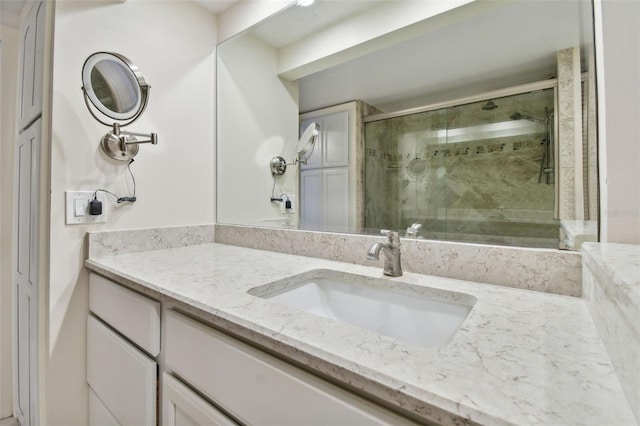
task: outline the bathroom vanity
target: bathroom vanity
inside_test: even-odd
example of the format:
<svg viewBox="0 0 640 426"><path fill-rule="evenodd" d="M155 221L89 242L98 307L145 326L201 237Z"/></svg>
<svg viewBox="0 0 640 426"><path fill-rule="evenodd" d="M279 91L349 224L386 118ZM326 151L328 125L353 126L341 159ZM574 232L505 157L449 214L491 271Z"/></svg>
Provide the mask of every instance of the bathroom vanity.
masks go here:
<svg viewBox="0 0 640 426"><path fill-rule="evenodd" d="M147 246L134 253L111 251L103 239L99 251L90 250L86 265L92 272L90 293L94 295L94 281L100 281L115 294L123 293L146 302L154 338L146 338L143 344L108 318L109 314L91 305L90 324L93 320L120 339L122 343L157 369L160 424L171 424L178 419L220 419L224 422L264 423L267 418L278 424L322 423L397 424L405 423L468 424L634 424L634 419L598 333L583 299L411 273L395 278L382 278L382 269L201 241L172 248ZM259 296L260 292L278 291L299 284L299 278L322 271L336 277L357 277L362 282L402 293L406 291L448 294L473 305L451 340L438 346L410 343L370 330L323 317ZM142 361L139 376L152 378L142 387L152 393L147 400L154 404L155 376L147 374ZM109 303L117 318L126 317L126 303ZM155 341L159 335L159 352L144 346ZM90 336L88 350L90 359L93 344ZM153 424L157 419L150 417L144 423ZM89 385L95 390L89 370Z"/></svg>

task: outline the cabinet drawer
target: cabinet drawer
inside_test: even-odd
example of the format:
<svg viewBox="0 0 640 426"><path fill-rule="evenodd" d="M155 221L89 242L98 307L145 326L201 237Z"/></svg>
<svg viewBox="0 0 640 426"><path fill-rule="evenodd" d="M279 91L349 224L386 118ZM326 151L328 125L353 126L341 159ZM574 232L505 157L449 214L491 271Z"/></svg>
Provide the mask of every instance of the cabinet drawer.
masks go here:
<svg viewBox="0 0 640 426"><path fill-rule="evenodd" d="M322 425L411 424L409 421L321 379L174 311L168 311L166 320L165 365L202 392L224 410L243 423L267 425Z"/></svg>
<svg viewBox="0 0 640 426"><path fill-rule="evenodd" d="M162 395L163 418L162 422L164 426L195 426L199 425L218 426L239 426L235 422L174 377L164 372L163 377L163 391Z"/></svg>
<svg viewBox="0 0 640 426"><path fill-rule="evenodd" d="M104 406L99 408L108 410L121 425L156 425L156 398L157 364L151 359L91 315L89 315L87 326L87 382Z"/></svg>
<svg viewBox="0 0 640 426"><path fill-rule="evenodd" d="M146 297L132 291L101 276L90 272L89 283L89 306L90 310L154 357L158 355L160 350L160 304Z"/></svg>

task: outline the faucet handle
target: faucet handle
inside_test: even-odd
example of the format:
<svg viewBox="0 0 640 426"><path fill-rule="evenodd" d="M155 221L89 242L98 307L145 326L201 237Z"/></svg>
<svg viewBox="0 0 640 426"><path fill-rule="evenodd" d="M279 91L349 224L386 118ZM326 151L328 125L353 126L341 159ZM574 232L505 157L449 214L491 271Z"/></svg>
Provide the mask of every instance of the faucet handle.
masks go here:
<svg viewBox="0 0 640 426"><path fill-rule="evenodd" d="M419 230L422 228L422 224L418 223L414 223L408 227L405 232L405 236L410 237L417 237L418 235Z"/></svg>
<svg viewBox="0 0 640 426"><path fill-rule="evenodd" d="M418 231L422 228L422 224L418 223L413 223L408 229L409 231L409 229L413 231Z"/></svg>
<svg viewBox="0 0 640 426"><path fill-rule="evenodd" d="M380 230L381 234L382 234L387 236L387 240L391 248L396 248L400 247L400 240L399 233L395 231L383 229Z"/></svg>

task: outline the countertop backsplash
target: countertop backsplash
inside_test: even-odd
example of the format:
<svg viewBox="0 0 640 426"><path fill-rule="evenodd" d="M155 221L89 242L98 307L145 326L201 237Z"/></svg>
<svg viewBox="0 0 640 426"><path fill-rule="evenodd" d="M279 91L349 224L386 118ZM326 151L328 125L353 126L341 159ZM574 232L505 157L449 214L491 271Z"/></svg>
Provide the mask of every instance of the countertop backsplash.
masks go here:
<svg viewBox="0 0 640 426"><path fill-rule="evenodd" d="M110 231L88 232L86 242L87 258L95 258L148 251L196 245L214 243L214 225L209 224L184 226L122 230Z"/></svg>
<svg viewBox="0 0 640 426"><path fill-rule="evenodd" d="M557 294L578 297L582 296L582 259L580 253L560 250L516 247L402 238L402 267L404 271ZM94 258L146 251L212 243L218 243L338 261L369 266L382 266L382 261L371 261L366 259L366 251L371 244L384 240L385 236L373 236L233 225L201 225L102 232L89 232L87 239L87 258Z"/></svg>
<svg viewBox="0 0 640 426"><path fill-rule="evenodd" d="M582 262L580 253L550 249L528 248L401 238L402 266L404 271L551 293L578 297L582 296ZM215 241L219 243L357 264L382 267L382 261L370 261L366 259L367 248L373 243L386 240L384 236L348 234L217 224Z"/></svg>

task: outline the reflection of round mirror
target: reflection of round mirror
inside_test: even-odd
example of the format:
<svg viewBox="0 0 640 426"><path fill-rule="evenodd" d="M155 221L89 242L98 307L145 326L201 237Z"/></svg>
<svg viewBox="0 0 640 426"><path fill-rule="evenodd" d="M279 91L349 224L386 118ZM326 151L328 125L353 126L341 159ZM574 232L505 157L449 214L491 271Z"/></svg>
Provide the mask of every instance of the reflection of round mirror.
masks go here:
<svg viewBox="0 0 640 426"><path fill-rule="evenodd" d="M313 151L317 137L319 133L319 127L316 122L312 122L307 126L297 144L296 149L297 155L297 159L304 164L306 164L306 162L311 155Z"/></svg>
<svg viewBox="0 0 640 426"><path fill-rule="evenodd" d="M90 101L103 115L116 120L127 120L134 119L145 109L148 91L148 86L136 67L125 57L116 53L98 52L88 57L83 67L82 72L83 90Z"/></svg>

